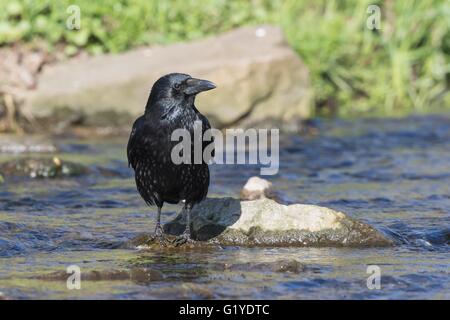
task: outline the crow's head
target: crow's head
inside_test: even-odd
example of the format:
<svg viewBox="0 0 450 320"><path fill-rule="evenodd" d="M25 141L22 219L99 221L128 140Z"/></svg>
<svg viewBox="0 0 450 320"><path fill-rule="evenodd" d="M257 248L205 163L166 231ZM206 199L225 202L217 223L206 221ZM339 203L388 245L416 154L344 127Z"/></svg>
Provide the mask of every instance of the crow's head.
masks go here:
<svg viewBox="0 0 450 320"><path fill-rule="evenodd" d="M164 100L168 100L179 103L193 103L195 97L198 93L216 88L215 84L211 82L211 81L193 78L187 74L175 73L171 73L159 78L153 85L150 95L149 102L153 103Z"/></svg>

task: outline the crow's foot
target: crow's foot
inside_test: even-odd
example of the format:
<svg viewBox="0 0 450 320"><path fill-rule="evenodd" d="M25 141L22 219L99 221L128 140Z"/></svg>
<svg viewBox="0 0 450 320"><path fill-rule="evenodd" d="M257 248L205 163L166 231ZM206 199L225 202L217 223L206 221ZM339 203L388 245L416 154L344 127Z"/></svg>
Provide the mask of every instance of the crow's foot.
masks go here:
<svg viewBox="0 0 450 320"><path fill-rule="evenodd" d="M186 232L184 232L184 233L174 239L173 243L175 246L179 246L187 244L194 244L195 242L195 241L191 239L190 234Z"/></svg>
<svg viewBox="0 0 450 320"><path fill-rule="evenodd" d="M159 242L161 246L167 246L168 244L168 240L167 240L162 227L161 225L157 225L155 228L155 232L154 233L151 237L151 241L157 241Z"/></svg>

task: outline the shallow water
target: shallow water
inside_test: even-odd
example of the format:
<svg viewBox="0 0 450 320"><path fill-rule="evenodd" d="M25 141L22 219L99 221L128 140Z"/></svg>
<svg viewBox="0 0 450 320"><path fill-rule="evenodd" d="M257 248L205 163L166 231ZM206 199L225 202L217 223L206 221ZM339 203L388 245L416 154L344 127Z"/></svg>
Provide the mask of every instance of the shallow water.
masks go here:
<svg viewBox="0 0 450 320"><path fill-rule="evenodd" d="M127 168L125 150L127 137L87 142L61 139L56 141L62 151L59 155L62 159L78 162L92 167L105 166L113 172L109 176L93 174L82 177L54 180L8 179L0 188L0 292L9 297L46 299L63 298L109 298L132 299L174 298L327 299L377 298L400 299L450 299L450 116L429 116L397 119L316 122L320 134L313 136L285 135L280 138L280 174L267 178L275 184L283 203L297 202L322 205L343 211L374 226L395 240L396 246L389 248L230 248L173 252L152 252L118 248L122 244L140 233L152 231L155 209L146 207L136 191L131 171ZM149 268L160 272L165 279L124 278L96 281L81 280L81 290L68 290L65 279L42 279L43 275L65 272L69 265L78 265L82 272L109 270L131 270L135 268ZM249 177L260 173L257 166L213 165L210 196L238 196L241 187ZM301 262L306 268L297 272L278 272L261 266L275 261L293 259ZM381 271L381 289L367 289L368 265L378 265ZM179 210L179 206L165 206L163 219L168 222ZM0 155L1 162L14 157L10 155ZM222 267L230 264L238 267L229 269Z"/></svg>

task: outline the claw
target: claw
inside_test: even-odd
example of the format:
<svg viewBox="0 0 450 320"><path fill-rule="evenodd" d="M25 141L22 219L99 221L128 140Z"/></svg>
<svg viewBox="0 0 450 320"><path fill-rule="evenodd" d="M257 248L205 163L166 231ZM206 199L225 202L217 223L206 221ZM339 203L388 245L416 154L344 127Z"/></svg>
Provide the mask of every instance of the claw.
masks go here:
<svg viewBox="0 0 450 320"><path fill-rule="evenodd" d="M155 235L158 237L164 237L164 232L162 227L159 223L155 228Z"/></svg>
<svg viewBox="0 0 450 320"><path fill-rule="evenodd" d="M179 246L186 244L190 244L195 243L195 241L191 239L190 235L188 233L184 232L183 234L179 236L174 239L173 244L178 247Z"/></svg>
<svg viewBox="0 0 450 320"><path fill-rule="evenodd" d="M179 246L186 244L193 244L196 242L195 241L191 239L190 232L190 225L191 227L190 220L190 213L193 205L192 203L188 203L184 200L185 204L183 207L182 214L186 214L186 228L184 232L173 241L173 244L178 247Z"/></svg>
<svg viewBox="0 0 450 320"><path fill-rule="evenodd" d="M155 230L154 235L151 236L151 240L154 241L158 240L161 246L165 246L169 243L168 242L166 238L162 227L160 226L162 225L157 225L155 228Z"/></svg>

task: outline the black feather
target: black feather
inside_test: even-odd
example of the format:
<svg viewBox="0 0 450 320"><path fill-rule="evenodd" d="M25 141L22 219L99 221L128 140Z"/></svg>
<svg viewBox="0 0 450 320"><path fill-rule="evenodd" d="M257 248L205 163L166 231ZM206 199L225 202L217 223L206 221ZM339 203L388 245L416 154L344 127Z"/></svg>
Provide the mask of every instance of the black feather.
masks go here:
<svg viewBox="0 0 450 320"><path fill-rule="evenodd" d="M203 131L210 129L210 125L206 117L199 112L194 105L195 96L198 92L191 94L183 93L194 91L192 81L196 80L185 74L169 74L159 79L153 86L146 106L145 113L134 122L127 147L128 164L134 169L136 185L140 194L147 204L162 207L164 202L177 203L183 200L192 205L203 200L207 195L210 179L208 164L203 160L201 164L194 164L193 147L191 157L191 164L174 164L171 159L172 148L180 142L171 140L172 132L176 129L182 128L189 131L193 140L194 134L194 121L201 121ZM201 145L203 151L210 142L205 142ZM205 91L213 88L211 83L209 88L200 91ZM198 91L202 88L197 83Z"/></svg>

